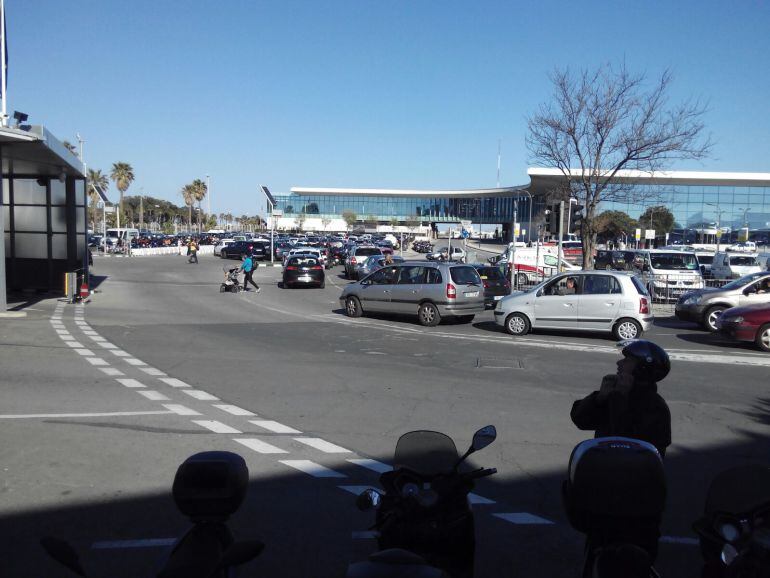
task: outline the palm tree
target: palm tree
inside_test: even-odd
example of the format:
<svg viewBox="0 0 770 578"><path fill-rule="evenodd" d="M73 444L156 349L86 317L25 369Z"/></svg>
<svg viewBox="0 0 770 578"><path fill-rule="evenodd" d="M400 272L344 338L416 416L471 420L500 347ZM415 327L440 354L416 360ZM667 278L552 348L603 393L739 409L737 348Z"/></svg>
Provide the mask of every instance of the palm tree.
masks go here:
<svg viewBox="0 0 770 578"><path fill-rule="evenodd" d="M195 179L191 185L193 192L194 197L198 204L199 211L198 216L198 227L200 232L201 219L202 209L202 201L205 197L207 193L207 186L205 182L200 179Z"/></svg>
<svg viewBox="0 0 770 578"><path fill-rule="evenodd" d="M124 194L134 180L134 176L133 169L129 163L121 162L115 162L112 166L110 177L115 183L120 193L119 204L119 215L123 215L123 198Z"/></svg>
<svg viewBox="0 0 770 578"><path fill-rule="evenodd" d="M194 204L196 199L194 189L192 185L188 184L181 189L181 193L183 197L185 204L188 208L188 232L190 232L192 228L192 208Z"/></svg>
<svg viewBox="0 0 770 578"><path fill-rule="evenodd" d="M96 213L95 208L100 199L99 191L105 193L109 185L108 177L100 171L102 170L88 169L87 182L87 191L91 207L92 229L96 230L95 222L96 220Z"/></svg>

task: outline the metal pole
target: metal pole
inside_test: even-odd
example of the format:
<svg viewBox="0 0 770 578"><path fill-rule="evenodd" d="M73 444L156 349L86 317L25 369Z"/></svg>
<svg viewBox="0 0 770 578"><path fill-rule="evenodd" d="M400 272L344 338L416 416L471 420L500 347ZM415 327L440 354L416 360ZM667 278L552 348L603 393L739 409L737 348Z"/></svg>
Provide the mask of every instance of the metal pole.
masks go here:
<svg viewBox="0 0 770 578"><path fill-rule="evenodd" d="M206 175L207 207L207 213L210 219L211 213L211 198L210 179L210 175L208 174Z"/></svg>
<svg viewBox="0 0 770 578"><path fill-rule="evenodd" d="M558 226L559 234L558 245L557 266L557 270L561 273L561 263L563 252L562 254L563 235L564 213L564 200L560 201L559 220L559 228Z"/></svg>
<svg viewBox="0 0 770 578"><path fill-rule="evenodd" d="M517 202L514 198L513 228L512 226L512 240L509 246L509 254L508 263L510 271L510 281L512 289L516 288L515 260L516 244L516 238L515 229L517 218Z"/></svg>
<svg viewBox="0 0 770 578"><path fill-rule="evenodd" d="M4 212L0 206L0 233L4 233L0 237L0 314L3 314L7 309L6 284L5 257L5 246L4 223ZM1 202L6 181L5 179L0 179L0 202ZM0 160L2 157L2 147L0 147Z"/></svg>
<svg viewBox="0 0 770 578"><path fill-rule="evenodd" d="M0 33L2 34L2 38L0 38L0 69L2 69L1 78L2 100L2 118L0 118L0 123L4 127L8 126L7 107L7 82L6 59L6 40L5 36L6 32L5 19L4 0L0 0ZM2 258L4 259L4 254Z"/></svg>

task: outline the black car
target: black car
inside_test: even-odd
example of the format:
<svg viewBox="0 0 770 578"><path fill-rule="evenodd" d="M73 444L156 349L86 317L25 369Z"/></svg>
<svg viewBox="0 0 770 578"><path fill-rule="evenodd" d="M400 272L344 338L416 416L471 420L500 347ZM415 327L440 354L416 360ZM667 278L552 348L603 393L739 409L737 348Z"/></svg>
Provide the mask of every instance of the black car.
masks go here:
<svg viewBox="0 0 770 578"><path fill-rule="evenodd" d="M283 270L283 288L288 288L300 285L314 285L321 288L325 288L325 275L323 267L317 258L307 255L300 255L289 258Z"/></svg>
<svg viewBox="0 0 770 578"><path fill-rule="evenodd" d="M598 250L594 262L594 268L597 270L629 270L633 269L633 262L636 255L634 251L606 250Z"/></svg>
<svg viewBox="0 0 770 578"><path fill-rule="evenodd" d="M222 248L220 252L221 258L226 259L236 258L241 259L246 255L252 255L254 259L264 260L269 253L269 248L266 250L263 243L251 241L236 241Z"/></svg>
<svg viewBox="0 0 770 578"><path fill-rule="evenodd" d="M482 281L484 288L484 299L486 307L494 307L496 303L503 297L510 294L511 290L510 282L505 276L501 268L495 266L481 265L474 265Z"/></svg>

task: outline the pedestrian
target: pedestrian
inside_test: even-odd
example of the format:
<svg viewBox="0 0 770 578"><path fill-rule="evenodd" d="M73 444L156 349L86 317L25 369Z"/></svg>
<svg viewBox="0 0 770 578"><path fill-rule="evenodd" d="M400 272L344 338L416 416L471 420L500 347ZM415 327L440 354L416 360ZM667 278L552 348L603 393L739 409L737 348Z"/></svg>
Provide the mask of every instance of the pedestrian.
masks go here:
<svg viewBox="0 0 770 578"><path fill-rule="evenodd" d="M194 263L198 264L198 260L197 253L199 248L195 239L191 239L188 248L188 253L190 256L187 263Z"/></svg>
<svg viewBox="0 0 770 578"><path fill-rule="evenodd" d="M241 266L241 270L245 273L244 274L243 290L248 292L247 283L251 283L256 289L256 293L260 293L260 288L254 281L252 277L255 269L257 265L251 254L246 254L243 259Z"/></svg>
<svg viewBox="0 0 770 578"><path fill-rule="evenodd" d="M595 437L621 436L645 441L656 447L661 457L665 457L666 449L671 443L671 417L669 407L657 390L657 383L666 377L670 370L669 356L661 347L647 340L634 340L627 343L622 351L623 358L617 362L617 374L604 376L599 390L574 403L570 414L573 422L580 430L595 430Z"/></svg>

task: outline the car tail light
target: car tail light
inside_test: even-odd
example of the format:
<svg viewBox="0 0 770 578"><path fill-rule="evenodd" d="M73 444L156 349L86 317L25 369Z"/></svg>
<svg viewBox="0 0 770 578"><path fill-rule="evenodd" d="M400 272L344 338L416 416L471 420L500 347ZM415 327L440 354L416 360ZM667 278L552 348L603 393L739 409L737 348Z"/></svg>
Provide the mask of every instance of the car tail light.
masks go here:
<svg viewBox="0 0 770 578"><path fill-rule="evenodd" d="M649 314L649 303L646 297L640 297L639 313L642 314Z"/></svg>
<svg viewBox="0 0 770 578"><path fill-rule="evenodd" d="M446 290L446 297L449 299L453 299L457 297L456 289L454 285L450 283L447 283Z"/></svg>
<svg viewBox="0 0 770 578"><path fill-rule="evenodd" d="M313 266L309 268L312 270L320 270L324 269L320 266Z"/></svg>
<svg viewBox="0 0 770 578"><path fill-rule="evenodd" d="M288 271L294 271L299 269L295 266L287 266L286 269Z"/></svg>
<svg viewBox="0 0 770 578"><path fill-rule="evenodd" d="M484 288L489 288L490 286L489 282L486 280L484 280L483 283Z"/></svg>

